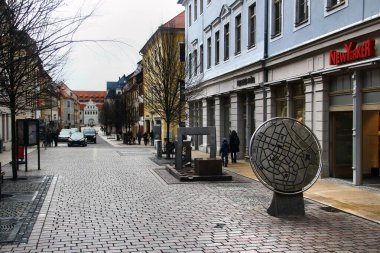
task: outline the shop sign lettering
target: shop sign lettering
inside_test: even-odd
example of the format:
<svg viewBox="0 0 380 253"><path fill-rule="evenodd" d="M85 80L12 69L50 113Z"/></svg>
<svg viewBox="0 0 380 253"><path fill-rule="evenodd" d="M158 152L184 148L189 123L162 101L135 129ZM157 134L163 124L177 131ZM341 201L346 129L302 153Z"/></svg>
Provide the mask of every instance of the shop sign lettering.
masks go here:
<svg viewBox="0 0 380 253"><path fill-rule="evenodd" d="M243 86L248 84L255 83L255 77L248 77L250 78L240 79L242 80L237 80L237 86Z"/></svg>
<svg viewBox="0 0 380 253"><path fill-rule="evenodd" d="M350 42L344 45L346 52L339 52L332 50L330 52L330 65L335 65L342 64L366 58L373 57L375 56L375 40L373 39L369 39L357 47L357 42Z"/></svg>

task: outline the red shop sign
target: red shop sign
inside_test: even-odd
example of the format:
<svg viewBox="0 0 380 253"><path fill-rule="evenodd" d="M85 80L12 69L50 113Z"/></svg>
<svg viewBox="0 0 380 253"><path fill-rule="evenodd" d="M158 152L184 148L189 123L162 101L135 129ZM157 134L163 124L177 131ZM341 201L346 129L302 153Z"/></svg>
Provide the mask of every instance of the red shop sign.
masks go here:
<svg viewBox="0 0 380 253"><path fill-rule="evenodd" d="M346 52L339 52L332 50L330 50L330 65L336 65L350 62L365 58L374 57L376 53L375 50L375 40L373 39L369 39L357 47L357 42L350 42L344 45Z"/></svg>

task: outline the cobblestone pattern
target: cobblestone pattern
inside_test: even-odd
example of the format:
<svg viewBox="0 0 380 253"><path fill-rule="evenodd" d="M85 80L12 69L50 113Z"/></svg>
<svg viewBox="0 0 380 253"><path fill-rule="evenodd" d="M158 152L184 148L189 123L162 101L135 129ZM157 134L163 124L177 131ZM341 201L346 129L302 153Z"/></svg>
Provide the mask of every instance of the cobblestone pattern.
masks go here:
<svg viewBox="0 0 380 253"><path fill-rule="evenodd" d="M46 213L37 219L42 229L34 230L28 243L1 247L0 252L185 252L379 252L380 246L378 238L380 231L380 225L362 219L342 212L326 212L321 209L321 205L311 202L306 205L306 217L297 219L281 219L270 216L266 213L272 193L257 182L238 184L167 184L152 170L158 166L149 159L150 153L145 149L140 150L147 155L126 155L124 148L122 157L115 149L99 148L85 148L65 149L48 150L42 154L43 169L39 172L34 168L29 168L29 174L50 174L58 176L58 180L50 190L51 199L46 198L44 206Z"/></svg>

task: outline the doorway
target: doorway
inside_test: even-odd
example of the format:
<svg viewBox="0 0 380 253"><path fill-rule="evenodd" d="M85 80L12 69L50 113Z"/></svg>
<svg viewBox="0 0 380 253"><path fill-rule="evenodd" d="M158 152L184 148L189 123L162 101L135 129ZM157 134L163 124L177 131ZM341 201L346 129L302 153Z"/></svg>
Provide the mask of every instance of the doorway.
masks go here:
<svg viewBox="0 0 380 253"><path fill-rule="evenodd" d="M346 112L336 112L332 113L332 172L332 176L338 178L352 178L353 174L352 169L353 137L352 138L353 120L353 114L351 110Z"/></svg>

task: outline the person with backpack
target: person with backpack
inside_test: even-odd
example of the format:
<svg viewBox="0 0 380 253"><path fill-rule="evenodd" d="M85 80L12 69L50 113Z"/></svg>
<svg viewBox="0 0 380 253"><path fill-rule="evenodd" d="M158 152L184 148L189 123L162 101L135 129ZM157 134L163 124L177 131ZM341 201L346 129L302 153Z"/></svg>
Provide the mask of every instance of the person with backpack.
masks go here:
<svg viewBox="0 0 380 253"><path fill-rule="evenodd" d="M224 138L222 144L220 151L220 153L222 160L223 166L227 167L228 163L229 146L228 142L226 138Z"/></svg>

